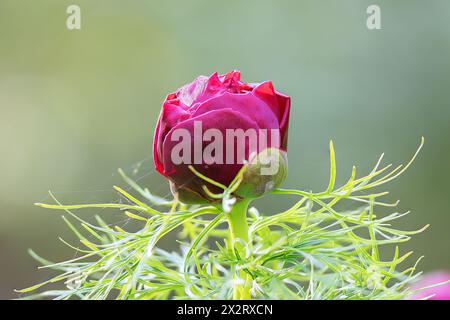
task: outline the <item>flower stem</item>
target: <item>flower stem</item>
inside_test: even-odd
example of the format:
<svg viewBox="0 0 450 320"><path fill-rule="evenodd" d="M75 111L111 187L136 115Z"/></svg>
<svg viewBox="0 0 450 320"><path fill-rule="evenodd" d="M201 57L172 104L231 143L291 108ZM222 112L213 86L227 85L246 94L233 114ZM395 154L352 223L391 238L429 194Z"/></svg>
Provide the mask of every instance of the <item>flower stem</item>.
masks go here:
<svg viewBox="0 0 450 320"><path fill-rule="evenodd" d="M244 199L234 204L230 213L228 213L227 217L230 228L230 234L232 243L240 256L245 257L246 253L245 248L242 244L242 242L249 245L249 241L247 217L247 210L250 200ZM251 298L250 288L251 290L251 278L249 274L242 270L239 270L235 276L235 283L233 291L233 299L238 300L246 300Z"/></svg>

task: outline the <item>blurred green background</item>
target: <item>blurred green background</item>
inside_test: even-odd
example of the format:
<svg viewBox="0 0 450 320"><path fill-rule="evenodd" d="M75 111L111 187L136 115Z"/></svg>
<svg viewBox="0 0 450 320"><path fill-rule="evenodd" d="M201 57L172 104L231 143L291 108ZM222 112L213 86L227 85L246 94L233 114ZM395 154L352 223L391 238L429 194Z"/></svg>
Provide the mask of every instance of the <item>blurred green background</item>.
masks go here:
<svg viewBox="0 0 450 320"><path fill-rule="evenodd" d="M49 260L57 261L74 255L57 238L72 239L58 212L33 207L33 202L51 202L46 190L51 190L64 203L103 201L117 201L118 197L111 189L112 185L122 183L116 171L119 166L156 194L168 195L167 183L153 170L151 162L152 135L161 104L166 94L199 75L241 69L243 80L250 82L273 80L276 88L292 97L292 112L290 132L290 175L284 186L319 191L326 186L328 174L328 140L333 139L336 145L339 181L346 180L354 163L360 173L367 172L382 152L386 152L386 162L396 164L407 161L424 135L427 143L412 168L399 179L388 185L391 200L401 199L399 210L414 212L400 223L402 228L411 229L430 223L432 227L404 246L401 251L414 250L414 257L426 255L420 266L423 270L450 268L449 204L450 182L450 0L423 1L419 0L375 1L351 0L333 1L196 1L42 0L38 1L0 0L0 169L0 298L13 298L19 296L12 289L26 287L46 278L47 271L36 271L37 264L26 252L31 247ZM369 31L366 26L366 7L373 2L381 6L382 30ZM74 3L81 7L82 29L71 31L66 28L66 7ZM118 213L98 211L80 213L87 220L96 212L123 225L128 222ZM275 211L285 206L283 198L266 199L266 207Z"/></svg>

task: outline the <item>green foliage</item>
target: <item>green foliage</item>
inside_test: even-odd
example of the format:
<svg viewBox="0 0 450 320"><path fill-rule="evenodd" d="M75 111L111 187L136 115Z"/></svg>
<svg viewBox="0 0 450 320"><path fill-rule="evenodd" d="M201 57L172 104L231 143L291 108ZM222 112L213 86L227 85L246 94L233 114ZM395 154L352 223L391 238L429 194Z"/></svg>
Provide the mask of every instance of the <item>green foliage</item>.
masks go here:
<svg viewBox="0 0 450 320"><path fill-rule="evenodd" d="M424 140L409 163L393 168L389 165L379 169L383 155L369 174L357 179L355 166L347 183L335 188L336 168L333 146L330 142L330 181L325 191L317 193L288 189L276 189L271 193L280 196L298 196L298 201L287 210L273 214L242 206L248 228L240 222L239 232L245 236L236 237L231 227L234 202L233 192L239 184L242 171L229 187L221 186L223 193L210 195L222 199L223 206L185 206L174 199L170 201L152 195L147 189L143 189L120 171L125 180L138 195L134 196L119 187L114 188L128 201L124 204L118 203L78 205L63 205L55 199L56 205L36 204L44 208L64 210L70 219L63 218L80 240L80 244L73 245L64 242L79 254L76 258L58 263L52 263L30 252L43 266L57 271L57 275L47 281L20 291L24 293L35 292L24 298L87 299L229 299L235 298L272 299L403 299L409 294L408 283L416 277L415 266L399 268L412 252L401 254L398 245L409 240L410 236L425 229L411 232L396 229L391 223L409 213L383 213L397 205L383 202L381 198L389 192L375 192L374 189L396 178L408 168L423 145ZM141 228L133 233L116 226L108 226L98 215L96 224L87 223L71 211L84 208L109 208L141 223ZM177 238L180 248L178 252L169 252L158 245L163 237ZM382 245L392 249L391 259L383 260L379 252ZM42 291L43 287L53 283L60 283L57 290ZM345 202L345 210L337 208Z"/></svg>

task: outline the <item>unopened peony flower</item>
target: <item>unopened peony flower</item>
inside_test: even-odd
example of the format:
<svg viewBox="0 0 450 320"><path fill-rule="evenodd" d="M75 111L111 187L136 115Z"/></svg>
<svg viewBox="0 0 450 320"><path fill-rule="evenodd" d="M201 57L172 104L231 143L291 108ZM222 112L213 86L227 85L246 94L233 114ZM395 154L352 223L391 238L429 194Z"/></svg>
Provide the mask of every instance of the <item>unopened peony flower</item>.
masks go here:
<svg viewBox="0 0 450 320"><path fill-rule="evenodd" d="M429 297L428 300L450 300L450 283L444 284L443 283L450 280L450 271L439 271L426 274L421 280L414 284L413 290L420 290L417 294L414 294L410 299L416 300L425 298ZM437 285L441 283L442 285ZM436 284L437 286L432 286ZM422 290L419 289L426 288Z"/></svg>
<svg viewBox="0 0 450 320"><path fill-rule="evenodd" d="M223 75L213 74L209 77L201 76L167 96L162 108L155 132L153 150L153 158L156 169L171 181L172 192L178 194L181 201L190 203L212 201L202 188L206 184L209 190L218 191L216 187L209 184L199 177L190 169L190 165L203 175L227 187L244 164L255 159L261 159L257 155L268 148L281 152L264 158L282 159L281 171L276 168L278 172L249 177L243 184L243 188L237 191L238 196L240 191L246 197L258 196L278 185L286 175L285 161L286 157L290 104L290 98L276 91L270 81L263 82L259 84L250 84L240 81L240 71L233 71Z"/></svg>
<svg viewBox="0 0 450 320"><path fill-rule="evenodd" d="M61 289L39 292L26 298L85 299L218 299L275 299L331 299L335 300L362 299L404 299L419 291L403 285L415 279L414 272L403 272L395 267L410 254L400 256L397 246L392 261L379 258L378 249L389 238L391 244L401 244L406 240L404 235L422 232L427 226L414 232L406 232L387 226L404 214L378 214L381 206L392 207L380 197L388 193L378 187L402 174L413 162L424 143L424 139L408 163L389 169L390 165L380 168L382 155L369 173L356 175L355 166L347 182L336 186L336 162L333 142L329 144L330 167L328 185L316 191L295 187L287 189L278 188L287 175L287 135L289 118L290 98L275 91L271 83L248 84L241 81L239 72L235 71L222 75L202 76L168 96L164 103L157 125L153 149L155 168L170 180L173 199L156 196L119 170L130 190L113 187L125 201L106 203L63 205L55 198L56 204L35 204L40 207L68 211L83 230L83 235L68 219L64 220L86 247L81 257L53 264L30 252L35 259L46 267L58 269L59 273L48 280L17 292L27 293L39 290L43 285L59 283ZM118 226L108 228L98 216L98 226L85 222L70 211L84 208L99 208L119 210L142 227L128 231ZM252 201L270 192L277 202L283 202L283 209L258 208ZM435 299L448 299L447 286L424 291L423 295L436 294ZM180 243L180 250L170 253L160 243ZM371 243L371 252L358 250L348 250L362 243ZM421 287L448 279L444 276L421 283ZM297 200L285 208L286 197ZM183 309L176 312L182 316L190 313ZM371 257L371 265L367 266L367 254ZM88 241L86 231L94 236ZM357 236L351 230L360 230Z"/></svg>

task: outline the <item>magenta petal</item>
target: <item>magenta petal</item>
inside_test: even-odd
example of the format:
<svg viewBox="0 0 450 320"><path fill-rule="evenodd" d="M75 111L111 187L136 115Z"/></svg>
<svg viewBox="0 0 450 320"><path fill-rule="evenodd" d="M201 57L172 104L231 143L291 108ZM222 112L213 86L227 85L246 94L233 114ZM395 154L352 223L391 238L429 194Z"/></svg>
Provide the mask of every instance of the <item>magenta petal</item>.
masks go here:
<svg viewBox="0 0 450 320"><path fill-rule="evenodd" d="M441 271L437 271L425 275L421 280L414 284L412 288L414 290L419 290L419 292L410 298L415 300L420 299L427 298L427 296L429 300L450 300L450 283L445 284L437 286L433 285L445 283L450 280L450 272Z"/></svg>
<svg viewBox="0 0 450 320"><path fill-rule="evenodd" d="M277 93L277 100L278 100L282 116L280 122L280 130L282 134L281 137L282 145L281 143L282 147L283 150L287 150L288 132L289 127L290 107L290 97Z"/></svg>
<svg viewBox="0 0 450 320"><path fill-rule="evenodd" d="M161 173L164 174L162 162L162 142L165 136L170 130L172 128L180 122L189 117L189 113L186 112L183 108L179 106L169 102L165 102L162 109L158 120L157 125L154 136L153 147L153 159L156 170Z"/></svg>
<svg viewBox="0 0 450 320"><path fill-rule="evenodd" d="M279 125L278 121L269 107L262 101L249 93L243 94L238 94L227 93L210 99L204 103L199 105L192 115L194 117L214 110L231 109L250 118L257 123L260 128L271 129L278 129Z"/></svg>
<svg viewBox="0 0 450 320"><path fill-rule="evenodd" d="M161 138L161 121L158 120L154 135L153 142L153 149L152 147L153 155L153 162L156 170L162 174L163 174L163 165L161 159L160 141L162 141Z"/></svg>

